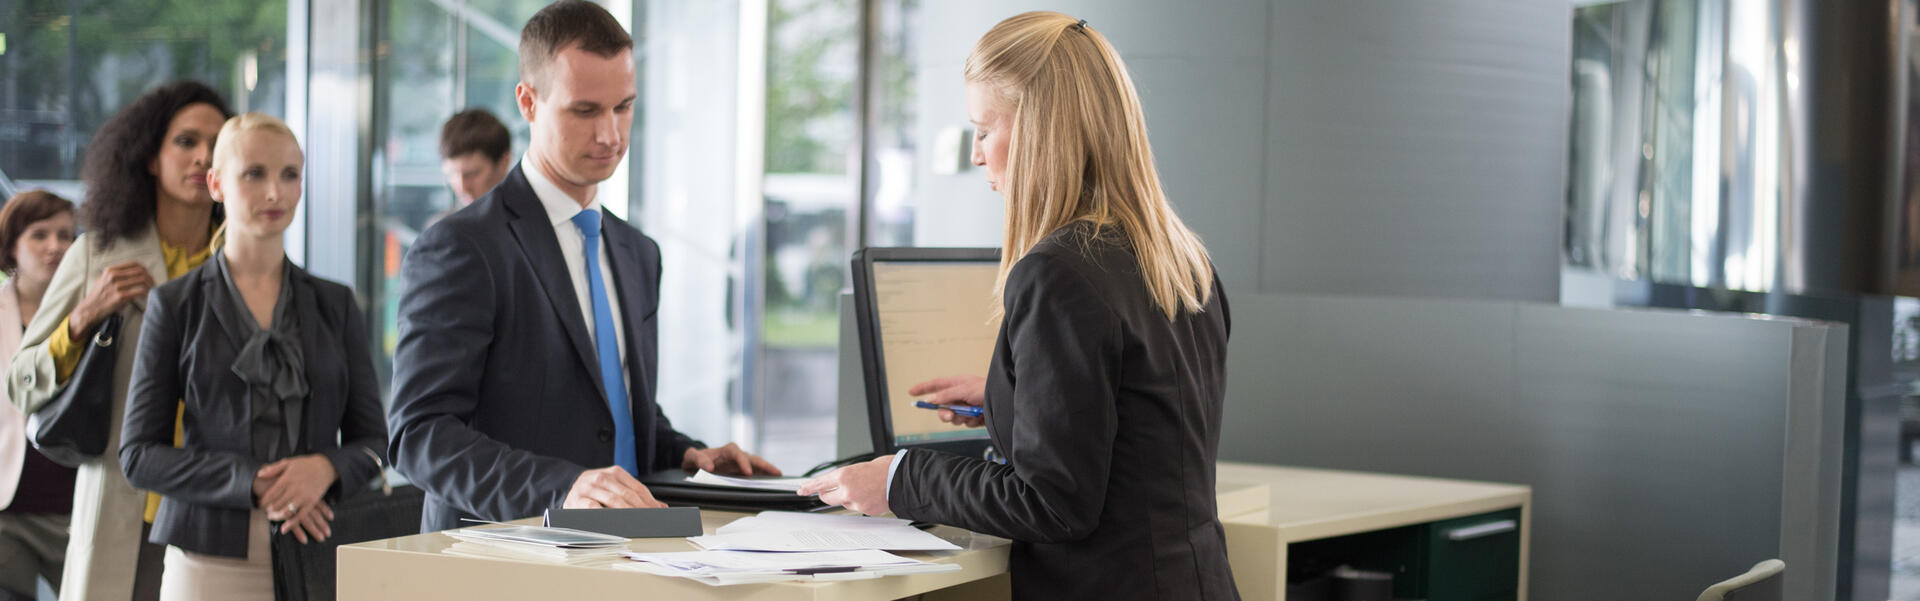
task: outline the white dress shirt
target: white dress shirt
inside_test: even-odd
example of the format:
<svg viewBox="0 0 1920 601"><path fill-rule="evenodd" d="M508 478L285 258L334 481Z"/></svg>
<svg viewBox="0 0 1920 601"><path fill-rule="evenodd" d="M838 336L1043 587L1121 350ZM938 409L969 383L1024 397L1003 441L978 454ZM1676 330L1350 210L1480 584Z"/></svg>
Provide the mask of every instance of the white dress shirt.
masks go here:
<svg viewBox="0 0 1920 601"><path fill-rule="evenodd" d="M524 154L520 166L531 187L548 215L567 266L588 336L597 345L597 338L584 250L585 239L582 231L571 219L582 210L580 204L550 181ZM628 347L623 325L624 319L618 290L614 283L606 240L607 216L603 214L598 247L600 273L594 275L601 279L607 295L614 326L622 373L622 382L626 383L630 407L637 392L633 391L627 359ZM584 210L601 211L601 202L597 196Z"/></svg>

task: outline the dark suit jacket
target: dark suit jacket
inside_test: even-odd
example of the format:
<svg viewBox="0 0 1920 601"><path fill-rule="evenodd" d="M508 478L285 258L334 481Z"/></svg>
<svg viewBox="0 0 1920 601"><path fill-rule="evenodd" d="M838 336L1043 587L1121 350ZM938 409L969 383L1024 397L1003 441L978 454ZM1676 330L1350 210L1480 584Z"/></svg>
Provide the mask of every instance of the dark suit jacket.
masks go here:
<svg viewBox="0 0 1920 601"><path fill-rule="evenodd" d="M251 485L261 465L252 454L252 417L248 386L231 369L235 357L246 341L234 337L209 306L227 284L210 262L150 291L128 395L119 458L130 484L164 495L149 540L204 554L244 558L247 552L249 511L255 506ZM364 318L350 289L288 265L293 309L304 351L309 389L296 455L318 453L329 459L339 476L327 497L334 500L356 495L377 476L385 456L386 431ZM176 410L184 399L184 448L172 447Z"/></svg>
<svg viewBox="0 0 1920 601"><path fill-rule="evenodd" d="M1019 599L1238 599L1216 510L1215 468L1224 393L1229 314L1223 289L1216 283L1205 311L1169 320L1149 296L1131 252L1123 244L1088 240L1089 226L1073 225L1051 234L1015 264L1005 283L1003 323L987 377L985 418L993 444L1008 459L1006 464L923 450L909 451L896 468L889 505L899 517L944 523L1015 540L1010 563L1014 596Z"/></svg>
<svg viewBox="0 0 1920 601"><path fill-rule="evenodd" d="M428 494L422 518L423 532L458 527L465 516L497 521L524 518L561 505L574 480L586 469L613 465L614 433L611 412L599 383L598 362L552 223L518 165L493 191L427 229L416 241L401 267L404 286L399 308L399 341L394 360L391 450L396 468ZM627 333L629 388L638 463L644 471L678 467L685 450L702 445L675 430L655 403L658 285L661 271L658 244L620 219L603 214L603 244L607 245L613 284Z"/></svg>

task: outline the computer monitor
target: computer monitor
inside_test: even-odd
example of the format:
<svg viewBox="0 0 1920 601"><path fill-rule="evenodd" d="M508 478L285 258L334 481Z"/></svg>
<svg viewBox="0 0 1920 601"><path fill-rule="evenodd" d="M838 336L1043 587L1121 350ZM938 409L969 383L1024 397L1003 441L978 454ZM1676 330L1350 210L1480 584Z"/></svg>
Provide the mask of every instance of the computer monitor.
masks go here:
<svg viewBox="0 0 1920 601"><path fill-rule="evenodd" d="M978 457L989 444L986 429L955 426L939 421L935 411L913 406L917 398L906 393L913 385L934 378L965 374L986 376L1000 325L992 316L992 288L999 266L999 249L988 248L866 248L853 255L854 300L873 449L886 454L905 447L926 448Z"/></svg>

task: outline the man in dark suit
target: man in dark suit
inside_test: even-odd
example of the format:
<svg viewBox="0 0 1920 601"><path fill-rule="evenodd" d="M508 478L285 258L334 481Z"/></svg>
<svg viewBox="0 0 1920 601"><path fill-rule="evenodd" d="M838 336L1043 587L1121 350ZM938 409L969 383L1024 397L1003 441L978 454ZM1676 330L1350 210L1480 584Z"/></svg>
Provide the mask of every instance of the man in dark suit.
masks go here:
<svg viewBox="0 0 1920 601"><path fill-rule="evenodd" d="M676 431L655 403L660 252L655 241L602 210L596 184L611 176L625 153L636 94L632 39L609 13L588 1L564 0L540 10L524 27L520 44L521 81L515 91L521 114L531 126L531 144L519 164L491 192L425 231L405 259L390 424L393 465L428 493L422 521L423 532L458 527L461 518L512 520L557 507L661 507L635 476L672 467L749 474L778 472L777 468L731 444L714 450Z"/></svg>

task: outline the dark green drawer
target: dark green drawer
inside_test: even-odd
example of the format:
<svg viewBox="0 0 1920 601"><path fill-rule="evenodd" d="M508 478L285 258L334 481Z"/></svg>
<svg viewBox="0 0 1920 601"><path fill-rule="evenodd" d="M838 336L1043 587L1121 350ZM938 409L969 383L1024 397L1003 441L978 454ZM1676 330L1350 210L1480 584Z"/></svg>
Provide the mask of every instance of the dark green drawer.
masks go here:
<svg viewBox="0 0 1920 601"><path fill-rule="evenodd" d="M1520 554L1520 509L1507 510L1430 523L1427 530L1428 586L1429 601L1498 601L1516 597Z"/></svg>

